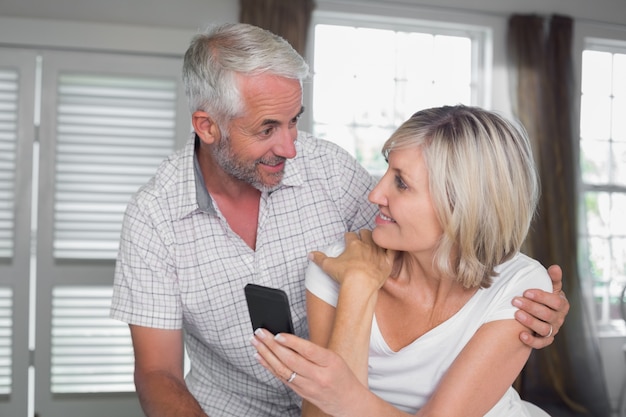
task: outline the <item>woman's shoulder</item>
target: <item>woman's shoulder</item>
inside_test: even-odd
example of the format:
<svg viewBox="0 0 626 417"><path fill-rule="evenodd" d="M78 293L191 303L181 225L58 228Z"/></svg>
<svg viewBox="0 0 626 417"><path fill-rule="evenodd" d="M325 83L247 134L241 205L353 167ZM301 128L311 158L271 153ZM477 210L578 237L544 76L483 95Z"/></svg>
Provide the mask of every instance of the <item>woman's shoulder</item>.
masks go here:
<svg viewBox="0 0 626 417"><path fill-rule="evenodd" d="M545 267L538 261L522 253L517 253L513 258L496 267L495 271L499 274L494 280L494 285L510 285L516 283L523 287L530 288L538 288L547 291L552 291L552 283Z"/></svg>

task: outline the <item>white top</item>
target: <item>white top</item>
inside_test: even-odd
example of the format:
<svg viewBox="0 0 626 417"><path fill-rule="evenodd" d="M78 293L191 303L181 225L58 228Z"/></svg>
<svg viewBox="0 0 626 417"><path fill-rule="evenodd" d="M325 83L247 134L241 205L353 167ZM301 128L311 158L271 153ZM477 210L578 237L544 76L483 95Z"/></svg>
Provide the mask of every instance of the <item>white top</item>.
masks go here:
<svg viewBox="0 0 626 417"><path fill-rule="evenodd" d="M499 274L490 288L478 290L472 298L452 317L397 352L392 351L384 341L374 316L370 341L369 364L369 386L371 391L400 410L411 413L417 412L426 402L435 389L437 384L464 347L482 324L497 320L512 319L517 308L512 305L512 301L515 296L521 296L526 289L537 288L547 291L552 291L552 284L546 269L536 261L522 254L517 254L514 258L500 265L496 269ZM306 288L312 293L329 304L336 307L339 285L314 264L310 263L306 277ZM497 404L485 415L491 417L526 417L530 415L523 405L516 391L511 387ZM343 252L343 242L331 247L326 253L330 256L335 256Z"/></svg>

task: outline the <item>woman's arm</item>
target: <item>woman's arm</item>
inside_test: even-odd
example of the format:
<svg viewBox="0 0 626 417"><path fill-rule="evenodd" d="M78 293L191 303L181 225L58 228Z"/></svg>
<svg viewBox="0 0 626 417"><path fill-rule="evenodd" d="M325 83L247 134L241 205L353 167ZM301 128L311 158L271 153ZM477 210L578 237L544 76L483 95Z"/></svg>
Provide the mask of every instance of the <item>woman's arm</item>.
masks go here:
<svg viewBox="0 0 626 417"><path fill-rule="evenodd" d="M388 262L381 262L382 268L370 266L369 262L377 257L372 257L371 234L367 230L358 235L353 233L346 235L346 249L341 260L327 258L321 253L313 254L317 264L326 262L326 269L335 273L341 283L336 308L307 290L307 317L309 328L310 340L319 346L328 348L339 355L352 371L363 386L367 387L368 371L369 341L372 323L379 287L391 271L385 266ZM304 400L302 416L309 417L326 415L318 407ZM374 246L374 252L380 255L385 252ZM343 269L346 265L350 265L350 269ZM336 272L341 268L342 272Z"/></svg>
<svg viewBox="0 0 626 417"><path fill-rule="evenodd" d="M479 329L455 360L442 379L428 402L418 411L417 416L477 417L482 416L493 407L509 388L527 361L531 348L522 343L518 337L522 325L514 320L508 319L487 323ZM330 415L337 417L370 415L394 417L407 415L375 395L360 383L345 361L337 353L292 335L282 334L274 338L264 337L264 342L258 347L262 364L271 370L271 365L264 360L271 357L270 362L275 360L296 371L299 375L288 385L298 394Z"/></svg>
<svg viewBox="0 0 626 417"><path fill-rule="evenodd" d="M305 403L309 409L304 408L303 412L317 408L315 412L323 412L327 415L337 417L383 415L387 417L408 416L370 392L358 379L341 356L331 350L291 334L280 334L273 337L266 330L258 329L252 341L257 350L257 358L262 365L285 383L306 401ZM298 375L290 382L285 382L293 369Z"/></svg>
<svg viewBox="0 0 626 417"><path fill-rule="evenodd" d="M532 349L520 341L518 335L523 326L515 320L508 319L495 321L483 324L457 357L438 385L433 395L416 416L442 415L449 416L482 416L491 409L511 386L527 361Z"/></svg>

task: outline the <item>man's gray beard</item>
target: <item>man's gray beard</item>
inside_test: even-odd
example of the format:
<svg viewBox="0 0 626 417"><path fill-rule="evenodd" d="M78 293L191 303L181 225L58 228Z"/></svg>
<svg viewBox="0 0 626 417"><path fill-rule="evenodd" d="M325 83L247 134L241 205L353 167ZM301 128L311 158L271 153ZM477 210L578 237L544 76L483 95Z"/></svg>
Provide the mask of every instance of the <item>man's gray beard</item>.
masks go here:
<svg viewBox="0 0 626 417"><path fill-rule="evenodd" d="M241 181L249 184L253 187L262 192L272 192L280 186L280 180L276 185L268 186L261 181L256 170L256 166L261 162L270 163L270 164L286 160L281 157L276 157L269 161L265 161L262 159L257 160L250 166L246 166L240 163L231 151L231 144L229 136L222 134L222 137L215 146L211 147L211 151L213 159L224 172ZM281 180L284 173L280 173Z"/></svg>

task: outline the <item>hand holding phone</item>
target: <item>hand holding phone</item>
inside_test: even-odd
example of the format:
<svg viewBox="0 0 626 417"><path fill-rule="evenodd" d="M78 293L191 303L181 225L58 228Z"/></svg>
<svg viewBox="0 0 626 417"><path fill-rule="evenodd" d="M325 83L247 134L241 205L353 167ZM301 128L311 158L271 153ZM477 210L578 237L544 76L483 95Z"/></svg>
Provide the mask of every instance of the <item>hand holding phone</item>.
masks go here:
<svg viewBox="0 0 626 417"><path fill-rule="evenodd" d="M294 329L287 295L283 290L252 284L247 284L244 289L253 330L260 328L265 328L273 334L284 333L294 333Z"/></svg>

